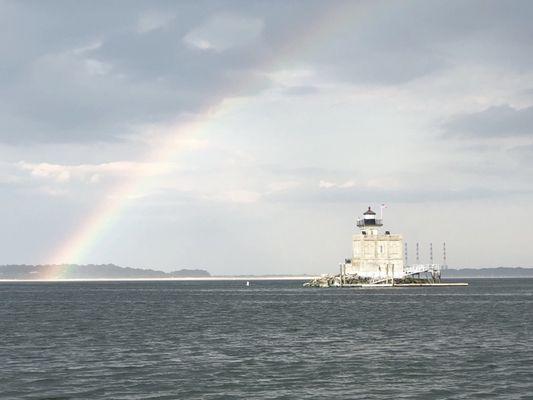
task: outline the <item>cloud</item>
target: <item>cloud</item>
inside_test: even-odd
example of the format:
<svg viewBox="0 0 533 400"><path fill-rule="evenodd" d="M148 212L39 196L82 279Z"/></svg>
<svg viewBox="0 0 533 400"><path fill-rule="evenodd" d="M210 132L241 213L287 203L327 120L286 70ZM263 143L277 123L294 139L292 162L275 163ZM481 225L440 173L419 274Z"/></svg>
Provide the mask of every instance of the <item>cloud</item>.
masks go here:
<svg viewBox="0 0 533 400"><path fill-rule="evenodd" d="M478 112L458 115L454 117L444 125L444 130L448 136L479 138L515 137L522 136L533 137L533 106L519 109L508 105L490 107L482 111Z"/></svg>
<svg viewBox="0 0 533 400"><path fill-rule="evenodd" d="M191 109L198 105L192 98L187 101L182 97L176 96L174 90L161 82L146 83L124 78L111 62L95 58L86 58L71 51L66 51L61 53L47 54L34 60L14 82L4 88L4 93L9 102L0 102L0 115L2 119L0 126L0 141L11 143L53 142L90 142L122 140L135 131L131 128L136 125L149 123L173 116L180 111Z"/></svg>
<svg viewBox="0 0 533 400"><path fill-rule="evenodd" d="M108 74L111 70L112 69L111 65L105 63L97 60L91 59L86 59L85 62L85 66L88 74L91 75L104 75Z"/></svg>
<svg viewBox="0 0 533 400"><path fill-rule="evenodd" d="M115 177L119 176L126 178L133 176L152 176L166 173L177 170L178 166L174 163L142 162L137 162L121 161L97 164L61 165L63 164L41 163L30 163L22 161L16 164L21 171L29 172L30 176L40 179L44 179L61 183L65 183L74 180L93 183L99 183L103 177Z"/></svg>
<svg viewBox="0 0 533 400"><path fill-rule="evenodd" d="M235 47L247 45L253 42L261 33L264 27L264 23L261 19L228 14L220 14L211 17L203 24L187 33L183 38L184 43L189 46L201 50L212 50L217 52L221 52Z"/></svg>
<svg viewBox="0 0 533 400"><path fill-rule="evenodd" d="M73 54L78 55L82 55L89 54L93 51L96 50L102 46L102 41L98 40L80 46L71 50Z"/></svg>
<svg viewBox="0 0 533 400"><path fill-rule="evenodd" d="M164 27L170 23L175 17L174 15L165 13L161 11L156 10L144 13L140 16L137 28L138 32L144 34Z"/></svg>
<svg viewBox="0 0 533 400"><path fill-rule="evenodd" d="M507 152L510 157L516 164L518 168L515 166L512 172L513 175L524 176L526 180L530 182L530 180L533 175L533 169L531 168L533 165L533 144L527 144L513 147L507 150Z"/></svg>
<svg viewBox="0 0 533 400"><path fill-rule="evenodd" d="M293 86L285 89L284 92L285 94L293 96L301 96L314 95L319 93L320 91L318 87L314 86Z"/></svg>
<svg viewBox="0 0 533 400"><path fill-rule="evenodd" d="M384 202L399 203L441 203L459 201L483 200L519 196L533 196L533 190L528 188L504 190L486 187L479 185L472 185L459 188L429 187L418 187L414 185L406 185L397 188L375 187L368 185L340 187L336 185L332 186L328 184L319 187L307 185L266 196L265 200L270 202L317 204L323 203L330 204L338 204L360 202L380 203Z"/></svg>
<svg viewBox="0 0 533 400"><path fill-rule="evenodd" d="M340 188L342 189L354 187L356 184L354 181L350 180L343 183L337 183L328 181L320 180L318 186L320 188L328 189L333 188Z"/></svg>
<svg viewBox="0 0 533 400"><path fill-rule="evenodd" d="M138 125L168 122L186 113L200 113L229 96L257 92L269 84L268 80L252 68L261 60L252 54L257 50L242 47L259 35L263 25L260 19L254 17L246 18L232 12L222 13L210 12L215 6L154 5L152 10L146 11L139 5L95 7L89 11L84 7L42 7L38 4L8 4L3 11L0 21L7 31L0 39L0 56L4 61L0 69L1 96L0 101L0 142L15 144L112 142L123 140L135 133ZM211 54L195 51L180 40L207 19L208 24L197 32L212 40L216 48L235 51L230 55Z"/></svg>
<svg viewBox="0 0 533 400"><path fill-rule="evenodd" d="M0 40L2 95L0 99L0 142L18 144L41 143L79 143L120 141L134 133L139 124L166 123L186 113L198 113L232 96L253 96L274 85L279 85L286 96L315 94L316 80L363 86L398 86L463 64L501 67L516 73L532 71L533 59L530 41L523 39L530 37L533 29L526 16L530 14L531 3L521 3L522 13L514 12L500 2L449 2L441 3L418 1L388 4L379 2L288 2L266 3L235 0L222 3L154 3L146 4L117 1L110 5L53 3L47 7L40 3L2 3L0 22L6 29ZM312 70L313 76L283 81L275 78L279 71Z"/></svg>
<svg viewBox="0 0 533 400"><path fill-rule="evenodd" d="M400 85L431 75L437 75L460 65L479 65L489 68L498 67L508 72L522 73L532 70L533 56L531 41L527 40L533 32L533 28L529 22L533 6L527 1L518 1L516 8L497 1L441 2L422 0L392 3L385 2L354 2L336 3L337 8L331 8L329 24L322 28L333 33L326 44L322 44L320 52L309 52L305 59L321 72L358 85Z"/></svg>
<svg viewBox="0 0 533 400"><path fill-rule="evenodd" d="M201 196L202 199L212 201L217 201L234 203L243 204L250 204L259 201L261 197L261 193L256 192L247 190L232 190L214 194L206 194Z"/></svg>

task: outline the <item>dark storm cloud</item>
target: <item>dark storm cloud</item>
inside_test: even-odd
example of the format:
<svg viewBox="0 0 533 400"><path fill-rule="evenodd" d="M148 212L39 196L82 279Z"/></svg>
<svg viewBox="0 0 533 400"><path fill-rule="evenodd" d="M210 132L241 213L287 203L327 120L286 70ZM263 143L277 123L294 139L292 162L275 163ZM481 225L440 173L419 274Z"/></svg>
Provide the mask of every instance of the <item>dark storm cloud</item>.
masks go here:
<svg viewBox="0 0 533 400"><path fill-rule="evenodd" d="M14 143L41 142L77 142L118 140L131 133L133 127L141 124L163 122L187 112L195 112L216 104L226 96L254 94L271 85L265 74L275 69L304 65L316 69L321 76L358 84L398 85L463 62L490 64L498 63L519 70L530 70L533 60L531 17L533 6L530 2L463 1L359 2L289 2L227 1L171 2L124 1L100 2L0 2L0 141ZM236 29L226 38L214 37L214 48L202 42L202 34L209 33L209 22L215 16L240 18L257 24L253 39L240 41L238 46L227 45L224 40L241 39ZM311 94L312 89L299 87L288 89L287 95ZM183 40L196 31L192 41ZM221 35L216 29L211 35Z"/></svg>
<svg viewBox="0 0 533 400"><path fill-rule="evenodd" d="M499 137L533 136L533 107L529 107L521 109L517 109L507 105L503 105L489 108L480 112L460 115L455 117L444 125L444 128L447 136L490 138Z"/></svg>
<svg viewBox="0 0 533 400"><path fill-rule="evenodd" d="M41 142L72 142L117 140L130 133L132 126L163 121L175 118L184 112L196 112L216 104L224 97L255 93L269 86L270 82L263 73L263 66L275 56L276 48L290 27L295 28L306 20L312 19L316 7L310 2L306 12L298 14L294 6L280 4L267 10L261 3L233 2L198 2L194 3L148 2L75 3L67 2L14 2L1 4L1 21L0 49L2 60L0 83L0 141L14 143ZM212 15L235 15L243 20L270 21L269 27L255 40L219 51L190 47L182 40L188 32L208 22ZM155 14L155 21L139 26L144 15Z"/></svg>

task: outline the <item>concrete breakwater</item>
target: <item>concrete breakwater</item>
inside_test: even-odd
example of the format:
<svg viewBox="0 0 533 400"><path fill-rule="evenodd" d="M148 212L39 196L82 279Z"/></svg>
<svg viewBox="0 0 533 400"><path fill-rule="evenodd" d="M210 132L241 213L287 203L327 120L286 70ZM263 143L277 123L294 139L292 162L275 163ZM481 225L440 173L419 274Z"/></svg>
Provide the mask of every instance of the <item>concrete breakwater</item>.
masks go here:
<svg viewBox="0 0 533 400"><path fill-rule="evenodd" d="M444 283L432 281L425 278L416 278L411 276L407 276L403 278L374 279L366 277L362 277L357 275L339 275L324 275L313 279L303 284L304 287L317 287L321 288L338 287L353 287L376 286L447 286L458 285L454 283Z"/></svg>
<svg viewBox="0 0 533 400"><path fill-rule="evenodd" d="M303 284L304 287L339 287L353 285L360 285L364 283L370 283L370 278L366 278L360 277L356 275L322 275L324 276L317 277Z"/></svg>

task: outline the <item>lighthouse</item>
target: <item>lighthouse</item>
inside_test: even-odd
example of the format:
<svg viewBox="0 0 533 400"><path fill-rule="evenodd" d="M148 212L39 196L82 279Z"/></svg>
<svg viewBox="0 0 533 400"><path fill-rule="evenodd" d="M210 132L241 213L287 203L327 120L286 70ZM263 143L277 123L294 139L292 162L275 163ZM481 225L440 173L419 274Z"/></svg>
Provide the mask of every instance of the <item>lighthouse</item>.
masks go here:
<svg viewBox="0 0 533 400"><path fill-rule="evenodd" d="M389 230L381 231L383 224L383 209L386 205L382 204L379 219L370 206L363 213L356 221L357 232L352 236L352 253L351 258L346 258L340 265L340 275L323 275L305 283L305 287L388 287L399 286L403 287L434 286L469 286L464 282L441 282L441 272L443 265L433 263L432 246L430 242L430 264L419 264L418 255L418 242L417 246L417 264L407 265L407 244L404 251L404 244L402 234L392 234ZM446 248L443 243L443 260L446 264Z"/></svg>
<svg viewBox="0 0 533 400"><path fill-rule="evenodd" d="M383 225L383 220L376 217L376 213L370 207L363 213L362 218L357 218L356 225L360 232L354 234L352 238L353 249L352 258L346 260L342 267L341 274L356 275L363 277L375 279L402 278L405 276L404 268L403 245L403 237L399 234L391 234L389 230L382 233L380 229Z"/></svg>

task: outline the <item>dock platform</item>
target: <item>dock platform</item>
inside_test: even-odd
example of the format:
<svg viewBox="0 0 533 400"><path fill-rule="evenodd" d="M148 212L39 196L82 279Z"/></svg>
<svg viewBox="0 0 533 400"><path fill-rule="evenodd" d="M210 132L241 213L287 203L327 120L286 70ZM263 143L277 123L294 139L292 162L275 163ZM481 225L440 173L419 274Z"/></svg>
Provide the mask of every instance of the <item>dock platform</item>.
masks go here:
<svg viewBox="0 0 533 400"><path fill-rule="evenodd" d="M393 287L428 287L426 286L435 287L439 287L462 286L468 286L469 284L465 282L439 282L437 283L403 283L393 284L389 283L385 284L361 284L360 287L367 288Z"/></svg>

